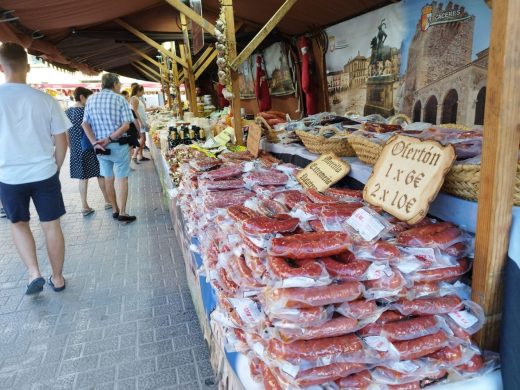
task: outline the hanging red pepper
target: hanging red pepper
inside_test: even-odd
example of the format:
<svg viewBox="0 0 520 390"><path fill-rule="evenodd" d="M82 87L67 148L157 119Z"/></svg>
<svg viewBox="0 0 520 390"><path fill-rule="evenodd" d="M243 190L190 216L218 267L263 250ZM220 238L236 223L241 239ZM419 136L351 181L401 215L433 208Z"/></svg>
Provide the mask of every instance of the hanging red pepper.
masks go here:
<svg viewBox="0 0 520 390"><path fill-rule="evenodd" d="M312 115L317 113L318 96L317 91L318 87L312 73L313 73L311 64L312 62L311 51L311 44L309 39L301 35L298 42L298 46L301 54L301 67L302 89L305 94L306 110L306 115Z"/></svg>
<svg viewBox="0 0 520 390"><path fill-rule="evenodd" d="M226 87L219 83L218 82L217 86L218 106L220 109L226 107L230 105L229 101L225 98L223 94L223 89Z"/></svg>
<svg viewBox="0 0 520 390"><path fill-rule="evenodd" d="M262 67L262 56L257 55L256 60L256 70L255 89L255 93L258 103L260 112L267 111L271 109L271 100L267 78L266 73Z"/></svg>

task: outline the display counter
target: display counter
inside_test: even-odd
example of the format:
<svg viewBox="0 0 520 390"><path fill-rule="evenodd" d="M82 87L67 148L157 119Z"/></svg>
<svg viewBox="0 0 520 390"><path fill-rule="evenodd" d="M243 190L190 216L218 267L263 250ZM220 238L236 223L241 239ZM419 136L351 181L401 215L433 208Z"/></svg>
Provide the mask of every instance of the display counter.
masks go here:
<svg viewBox="0 0 520 390"><path fill-rule="evenodd" d="M220 327L211 320L210 315L216 306L217 302L213 288L199 271L203 263L199 251L199 243L197 238L188 236L183 215L175 200L176 191L170 178L167 163L157 148L152 145L152 154L167 198L175 234L185 263L189 288L202 330L210 350L211 362L219 383L219 388L234 390L245 389L250 390L263 389L262 385L255 382L250 375L249 360L246 355L234 352L230 353L224 350L225 341ZM498 390L502 388L500 371L496 371L471 380L443 385L436 385L428 388L447 390ZM303 147L293 146L269 145L268 149L274 154L287 160L302 158L311 161L318 156L306 151ZM352 166L351 177L361 182L366 181L371 171L371 167L361 163L356 158L348 159ZM471 203L444 194L442 202L455 207ZM436 206L442 209L442 203ZM448 202L456 202L452 204Z"/></svg>

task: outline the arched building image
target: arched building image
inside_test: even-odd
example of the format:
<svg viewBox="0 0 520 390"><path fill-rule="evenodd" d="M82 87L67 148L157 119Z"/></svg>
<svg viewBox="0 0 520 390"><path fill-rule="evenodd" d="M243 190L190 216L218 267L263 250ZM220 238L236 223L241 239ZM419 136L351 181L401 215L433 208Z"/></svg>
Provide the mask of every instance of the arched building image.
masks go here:
<svg viewBox="0 0 520 390"><path fill-rule="evenodd" d="M475 60L471 60L475 17L468 14L465 9L457 4L450 2L445 6L434 1L428 6L423 8L423 14L417 25L415 33L409 48L407 69L405 77L405 90L402 111L416 121L430 122L434 124L449 123L458 123L470 126L483 124L483 118L488 60L488 49L479 52ZM424 15L429 12L429 21L435 20L435 15L456 15L454 21L447 20L443 23L426 25Z"/></svg>

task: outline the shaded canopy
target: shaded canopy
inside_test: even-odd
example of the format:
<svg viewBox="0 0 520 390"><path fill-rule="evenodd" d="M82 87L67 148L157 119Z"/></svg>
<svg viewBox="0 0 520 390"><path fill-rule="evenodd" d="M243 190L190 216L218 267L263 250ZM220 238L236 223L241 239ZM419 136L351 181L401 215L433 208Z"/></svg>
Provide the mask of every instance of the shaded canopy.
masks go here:
<svg viewBox="0 0 520 390"><path fill-rule="evenodd" d="M0 42L16 42L27 48L29 52L65 69L72 70L79 70L87 74L92 74L104 70L117 72L132 77L150 79L146 75L139 73L130 63L141 60L140 56L129 50L124 44L129 43L154 58L157 51L117 24L112 20L120 18L159 43L174 40L182 40L178 18L179 12L163 0L91 0L80 2L73 0L0 0ZM323 2L312 0L299 0L277 26L277 30L281 33L293 36L314 30L319 27L327 26L383 6L396 1L386 0L330 0ZM264 0L251 4L252 0L234 0L234 7L236 22L242 28L237 35L238 46L248 41L272 16L283 2L279 0ZM214 23L219 11L219 0L203 0L203 17ZM1 21L12 16L19 18L9 22ZM206 34L207 41L211 42L212 37ZM11 10L7 15L2 12Z"/></svg>

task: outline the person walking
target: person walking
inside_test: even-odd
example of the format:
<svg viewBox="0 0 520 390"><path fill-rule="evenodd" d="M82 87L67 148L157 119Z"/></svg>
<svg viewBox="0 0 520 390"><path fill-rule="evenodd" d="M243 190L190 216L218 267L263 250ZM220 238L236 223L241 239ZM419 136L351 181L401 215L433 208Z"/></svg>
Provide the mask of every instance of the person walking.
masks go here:
<svg viewBox="0 0 520 390"><path fill-rule="evenodd" d="M35 241L29 224L30 218L29 204L32 199L38 214L45 239L52 274L49 279L50 286L57 292L65 290L65 280L63 276L65 245L60 219L65 213L65 209L59 177L59 172L64 161L67 149L66 130L72 126L58 102L48 94L34 89L25 83L29 69L27 54L22 46L12 43L3 43L0 47L0 71L5 74L6 83L0 86L0 197L10 225L13 240L18 253L28 270L28 282L26 294L34 294L42 291L45 281L41 274L36 253Z"/></svg>
<svg viewBox="0 0 520 390"><path fill-rule="evenodd" d="M143 156L143 150L145 146L146 138L146 134L149 126L147 122L146 109L145 105L141 99L144 94L144 86L137 84L132 87L131 93L130 104L132 109L137 115L138 120L140 123L140 138L139 140L140 146L134 150L133 158L133 162L137 164L141 161L149 161L150 159Z"/></svg>
<svg viewBox="0 0 520 390"><path fill-rule="evenodd" d="M101 175L105 177L105 183L107 194L113 208L113 218L123 222L132 222L136 220L135 216L129 215L126 211L128 192L128 178L130 171L130 164L129 145L121 138L128 130L133 119L132 112L124 97L120 95L121 84L117 75L113 73L107 73L102 76L102 91L91 96L87 101L82 126L87 136L95 148L105 154L98 154ZM118 181L119 196L117 196L115 188L115 180Z"/></svg>
<svg viewBox="0 0 520 390"><path fill-rule="evenodd" d="M65 112L73 126L68 130L68 138L70 150L70 177L74 179L79 179L79 189L82 205L82 209L81 213L85 217L92 214L95 210L89 206L87 198L88 182L90 178L98 178L98 184L105 200L105 210L113 208L106 193L104 177L100 176L100 169L98 160L93 149L82 150L81 142L84 132L82 126L85 105L88 97L94 93L87 88L79 87L72 92L76 103L73 107L68 108Z"/></svg>

